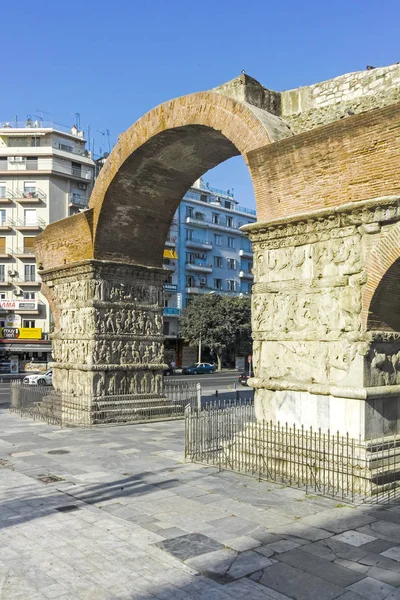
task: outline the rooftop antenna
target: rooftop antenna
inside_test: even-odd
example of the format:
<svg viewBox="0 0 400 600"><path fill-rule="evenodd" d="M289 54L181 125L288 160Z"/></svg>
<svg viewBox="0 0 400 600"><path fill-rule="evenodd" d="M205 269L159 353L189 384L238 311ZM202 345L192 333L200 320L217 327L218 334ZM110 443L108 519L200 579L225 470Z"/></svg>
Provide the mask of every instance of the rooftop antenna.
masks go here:
<svg viewBox="0 0 400 600"><path fill-rule="evenodd" d="M81 126L80 128L80 114L81 113L77 112L75 114L75 123L78 130L80 130Z"/></svg>
<svg viewBox="0 0 400 600"><path fill-rule="evenodd" d="M109 153L111 152L110 139L110 130L108 129L106 129L106 133L108 142L108 147Z"/></svg>
<svg viewBox="0 0 400 600"><path fill-rule="evenodd" d="M40 109L36 108L35 110L41 115L36 117L42 121L44 120L43 117L44 113L46 115L49 115L49 119L51 123L52 121L52 117L51 113L44 111Z"/></svg>

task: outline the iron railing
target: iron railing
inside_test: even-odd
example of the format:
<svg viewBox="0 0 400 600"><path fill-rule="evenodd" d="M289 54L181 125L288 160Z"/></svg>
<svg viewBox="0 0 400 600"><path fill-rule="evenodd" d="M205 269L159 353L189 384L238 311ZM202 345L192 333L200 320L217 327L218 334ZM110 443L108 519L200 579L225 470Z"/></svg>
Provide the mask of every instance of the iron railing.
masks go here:
<svg viewBox="0 0 400 600"><path fill-rule="evenodd" d="M304 427L256 420L253 405L232 402L227 405L209 404L200 411L188 406L185 417L185 456L192 461L217 466L220 470L227 469L285 485L302 488L308 493L332 497L354 503L364 502L385 503L392 501L400 496L400 435L395 435L369 440L354 439L350 435L323 431Z"/></svg>
<svg viewBox="0 0 400 600"><path fill-rule="evenodd" d="M194 383L164 381L164 390L156 399L148 394L139 395L121 395L105 396L101 398L91 399L82 395L78 397L56 391L52 386L24 384L21 380L11 381L11 404L10 411L35 419L45 421L50 424L88 427L97 425L177 419L184 417L185 408L189 405L197 406L199 391Z"/></svg>

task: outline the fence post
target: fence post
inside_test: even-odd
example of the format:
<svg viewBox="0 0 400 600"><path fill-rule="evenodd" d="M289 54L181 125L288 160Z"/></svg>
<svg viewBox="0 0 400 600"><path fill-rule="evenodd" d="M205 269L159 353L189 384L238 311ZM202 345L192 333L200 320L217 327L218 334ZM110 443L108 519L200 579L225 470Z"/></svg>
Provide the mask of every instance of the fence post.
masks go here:
<svg viewBox="0 0 400 600"><path fill-rule="evenodd" d="M202 410L201 409L201 385L202 384L198 383L196 385L196 389L197 407L198 411Z"/></svg>

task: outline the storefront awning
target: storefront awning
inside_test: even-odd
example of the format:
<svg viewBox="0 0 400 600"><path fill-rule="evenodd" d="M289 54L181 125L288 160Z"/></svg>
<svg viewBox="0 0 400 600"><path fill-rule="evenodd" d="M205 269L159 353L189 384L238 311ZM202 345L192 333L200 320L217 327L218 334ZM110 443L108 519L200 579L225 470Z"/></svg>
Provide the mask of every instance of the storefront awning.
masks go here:
<svg viewBox="0 0 400 600"><path fill-rule="evenodd" d="M24 344L0 344L0 352L5 351L14 353L37 352L51 352L52 348L51 344L37 344L28 343Z"/></svg>
<svg viewBox="0 0 400 600"><path fill-rule="evenodd" d="M178 260L178 256L175 250L176 249L171 249L165 248L164 250L163 257L165 258Z"/></svg>

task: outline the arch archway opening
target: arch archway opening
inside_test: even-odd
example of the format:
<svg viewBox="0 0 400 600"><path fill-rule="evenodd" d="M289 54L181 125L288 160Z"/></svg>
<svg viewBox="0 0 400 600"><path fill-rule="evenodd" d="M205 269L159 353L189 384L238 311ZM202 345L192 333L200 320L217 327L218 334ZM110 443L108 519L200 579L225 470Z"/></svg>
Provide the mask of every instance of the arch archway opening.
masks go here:
<svg viewBox="0 0 400 600"><path fill-rule="evenodd" d="M165 240L175 212L185 193L196 180L209 170L234 156L240 155L240 152L232 142L218 130L202 125L187 125L169 129L152 137L129 155L121 166L108 187L97 218L94 247L95 258L102 260L114 260L155 267L161 267Z"/></svg>
<svg viewBox="0 0 400 600"><path fill-rule="evenodd" d="M371 330L390 331L400 332L400 257L392 264L383 276L377 288L374 293L370 304L367 325L367 329Z"/></svg>

